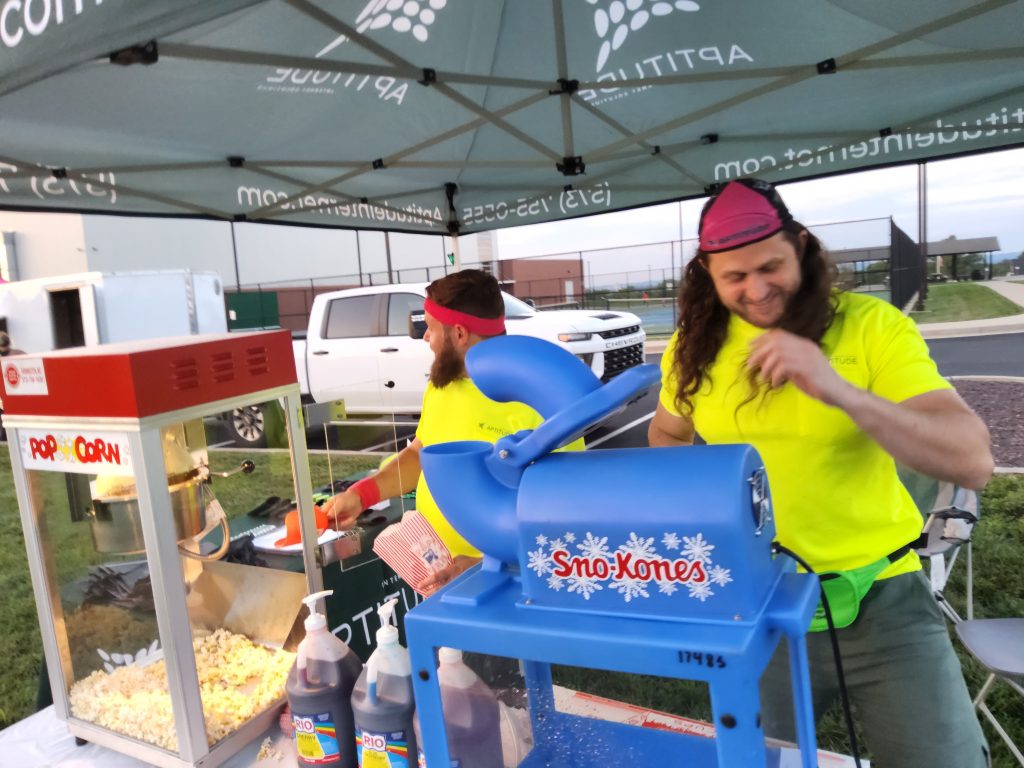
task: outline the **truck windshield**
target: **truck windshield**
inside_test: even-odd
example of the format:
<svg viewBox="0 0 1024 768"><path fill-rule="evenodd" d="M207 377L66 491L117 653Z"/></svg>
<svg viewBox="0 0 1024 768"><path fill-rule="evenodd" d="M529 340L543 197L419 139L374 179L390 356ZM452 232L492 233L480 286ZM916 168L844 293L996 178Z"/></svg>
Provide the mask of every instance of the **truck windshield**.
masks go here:
<svg viewBox="0 0 1024 768"><path fill-rule="evenodd" d="M533 316L536 312L533 307L509 294L502 292L504 302L506 318L523 318Z"/></svg>

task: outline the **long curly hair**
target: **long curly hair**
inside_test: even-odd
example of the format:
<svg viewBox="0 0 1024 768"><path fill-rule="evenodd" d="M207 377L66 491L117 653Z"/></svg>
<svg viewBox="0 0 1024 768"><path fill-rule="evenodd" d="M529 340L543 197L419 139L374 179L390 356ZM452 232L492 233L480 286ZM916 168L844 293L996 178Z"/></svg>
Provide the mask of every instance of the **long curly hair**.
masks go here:
<svg viewBox="0 0 1024 768"><path fill-rule="evenodd" d="M708 270L708 253L699 250L684 270L678 297L678 323L679 339L675 351L674 368L678 383L676 404L682 414L692 415L693 399L708 378L708 370L716 358L726 338L730 312L720 301ZM777 327L811 340L819 344L835 316L837 302L834 289L836 271L820 241L798 221L785 221L782 231L799 255L801 248L799 234L808 231L801 261L801 281L798 289L789 300ZM762 388L757 369L748 369L749 394L739 407L755 399Z"/></svg>

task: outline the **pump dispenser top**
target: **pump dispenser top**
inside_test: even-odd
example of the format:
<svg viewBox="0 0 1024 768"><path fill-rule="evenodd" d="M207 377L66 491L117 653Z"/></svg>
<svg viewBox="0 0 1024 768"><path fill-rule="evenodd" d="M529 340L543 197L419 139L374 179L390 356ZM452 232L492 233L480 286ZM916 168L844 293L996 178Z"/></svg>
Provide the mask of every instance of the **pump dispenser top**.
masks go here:
<svg viewBox="0 0 1024 768"><path fill-rule="evenodd" d="M376 633L377 647L367 662L366 667L367 698L372 702L377 701L377 690L378 674L386 674L401 678L411 677L411 664L407 650L399 644L399 635L394 616L398 598L392 598L381 605L377 610L381 624Z"/></svg>
<svg viewBox="0 0 1024 768"><path fill-rule="evenodd" d="M302 602L306 605L309 614L303 623L307 631L314 631L322 629L326 627L326 620L324 616L316 611L316 602L333 594L333 590L326 590L314 593L302 598Z"/></svg>
<svg viewBox="0 0 1024 768"><path fill-rule="evenodd" d="M379 648L381 644L398 644L398 630L395 621L394 616L397 605L397 598L392 598L380 606L377 610L381 625L376 633L376 637Z"/></svg>

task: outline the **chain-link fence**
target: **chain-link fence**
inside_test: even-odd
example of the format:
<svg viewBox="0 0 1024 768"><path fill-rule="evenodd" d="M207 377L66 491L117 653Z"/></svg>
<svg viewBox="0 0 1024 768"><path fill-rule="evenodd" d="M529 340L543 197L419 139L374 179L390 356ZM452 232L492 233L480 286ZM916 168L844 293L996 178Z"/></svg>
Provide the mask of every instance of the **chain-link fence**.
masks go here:
<svg viewBox="0 0 1024 768"><path fill-rule="evenodd" d="M697 251L696 238L597 249L564 252L527 257L463 262L461 266L486 269L496 276L504 290L542 310L579 309L630 312L638 316L650 336L669 335L677 325L676 295L684 267ZM428 283L449 273L455 267L448 263L420 267L244 285L239 295L228 297L228 304L237 316L244 312L247 325L236 322L236 327L282 327L305 331L313 300L318 294L337 289L390 284ZM842 289L873 293L888 301L893 299L893 225L889 217L810 226L833 257ZM917 245L906 235L900 236L900 253L910 258ZM915 283L922 273L915 261ZM908 266L901 261L901 277Z"/></svg>

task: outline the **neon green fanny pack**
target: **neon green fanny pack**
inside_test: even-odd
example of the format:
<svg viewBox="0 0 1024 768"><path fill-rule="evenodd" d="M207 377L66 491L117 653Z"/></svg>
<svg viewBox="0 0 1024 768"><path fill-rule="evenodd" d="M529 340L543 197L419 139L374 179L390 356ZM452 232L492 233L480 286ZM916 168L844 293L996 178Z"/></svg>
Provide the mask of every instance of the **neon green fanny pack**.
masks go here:
<svg viewBox="0 0 1024 768"><path fill-rule="evenodd" d="M861 603L870 590L879 575L890 565L898 561L911 550L909 544L872 563L852 570L824 573L819 575L820 586L830 607L835 628L845 628L854 622L858 615ZM828 625L822 600L819 602L808 631L819 632L827 629Z"/></svg>

